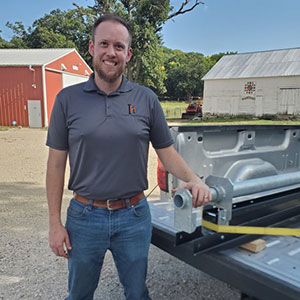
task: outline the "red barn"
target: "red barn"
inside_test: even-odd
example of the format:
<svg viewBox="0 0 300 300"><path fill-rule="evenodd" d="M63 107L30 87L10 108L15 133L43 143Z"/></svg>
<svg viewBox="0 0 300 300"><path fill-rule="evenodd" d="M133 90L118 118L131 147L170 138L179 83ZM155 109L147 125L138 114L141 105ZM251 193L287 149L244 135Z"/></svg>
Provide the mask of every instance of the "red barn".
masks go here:
<svg viewBox="0 0 300 300"><path fill-rule="evenodd" d="M91 68L87 64L75 49L0 49L0 125L4 126L17 125L33 127L43 127L48 125L52 109L57 93L64 87L81 82L86 81L92 72Z"/></svg>

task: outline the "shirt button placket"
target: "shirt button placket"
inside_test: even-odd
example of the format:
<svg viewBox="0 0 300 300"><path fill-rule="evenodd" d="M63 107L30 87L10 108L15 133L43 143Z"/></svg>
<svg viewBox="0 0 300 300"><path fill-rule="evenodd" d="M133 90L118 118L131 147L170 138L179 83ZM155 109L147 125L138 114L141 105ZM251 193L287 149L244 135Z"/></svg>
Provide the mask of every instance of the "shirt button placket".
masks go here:
<svg viewBox="0 0 300 300"><path fill-rule="evenodd" d="M110 117L112 114L111 110L111 106L109 97L106 96L105 100L106 102L106 109L107 117Z"/></svg>

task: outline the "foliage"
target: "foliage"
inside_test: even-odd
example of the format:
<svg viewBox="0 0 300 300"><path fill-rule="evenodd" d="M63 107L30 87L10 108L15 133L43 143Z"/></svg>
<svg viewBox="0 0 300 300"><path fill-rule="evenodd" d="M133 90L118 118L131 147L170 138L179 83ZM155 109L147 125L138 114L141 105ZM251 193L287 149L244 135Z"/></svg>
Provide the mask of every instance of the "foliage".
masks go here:
<svg viewBox="0 0 300 300"><path fill-rule="evenodd" d="M162 24L166 22L168 18L168 14L171 9L169 5L169 0L110 0L94 0L95 4L91 8L93 16L94 15L100 16L106 13L114 13L124 18L130 26L133 34L132 46L134 53L132 58L127 67L127 76L129 79L148 86L152 88L159 93L165 93L164 81L166 74L161 67L163 64L162 58L160 54L161 51L160 46L162 42L159 32L162 28ZM84 12L79 8L83 15L88 15Z"/></svg>
<svg viewBox="0 0 300 300"><path fill-rule="evenodd" d="M7 22L6 26L10 28L15 34L9 43L11 49L12 48L28 48L26 41L27 33L25 28L22 22L15 22L15 24L14 25L8 22Z"/></svg>
<svg viewBox="0 0 300 300"><path fill-rule="evenodd" d="M88 51L88 40L90 39L91 31L94 20L95 19L89 16L84 16L76 9L66 11L62 11L59 9L55 9L49 14L45 14L42 18L38 19L26 30L24 26L21 22L16 22L13 24L7 22L7 26L15 33L10 43L12 48L76 48L79 52L88 62L91 60ZM83 9L83 10L90 14L90 9Z"/></svg>
<svg viewBox="0 0 300 300"><path fill-rule="evenodd" d="M181 100L189 100L193 96L203 96L203 90L204 84L202 80L204 76L224 54L233 54L233 52L221 53L210 56L204 57L204 55L200 53L185 53L179 50L173 50L164 48L164 67L167 73L167 79L165 80L165 84L167 91L166 95L170 98Z"/></svg>
<svg viewBox="0 0 300 300"><path fill-rule="evenodd" d="M177 10L170 6L170 0L94 0L94 5L86 8L73 4L77 7L64 12L59 9L54 10L33 22L32 26L25 28L22 22L6 23L14 34L10 42L3 40L0 35L0 48L75 48L91 67L92 60L88 51L88 42L91 37L92 26L96 18L108 12L117 14L127 20L131 27L133 34L132 46L133 50L133 56L127 68L127 77L131 80L150 87L159 95L163 95L175 99L187 99L191 96L201 96L203 92L203 83L201 79L205 74L225 53L221 53L206 57L199 53L184 53L179 50L173 50L162 47L162 37L160 33L164 23L168 20L192 10L202 2L198 0L182 0L182 4Z"/></svg>
<svg viewBox="0 0 300 300"><path fill-rule="evenodd" d="M1 34L0 37L0 49L11 48L12 48L12 47L11 43L8 42L1 37ZM0 35L2 31L0 29Z"/></svg>
<svg viewBox="0 0 300 300"><path fill-rule="evenodd" d="M155 90L157 93L162 94L167 91L164 84L167 74L163 66L164 64L161 47L162 43L162 38L160 34L163 25L167 20L192 10L202 2L195 0L196 1L187 0L183 1L179 9L174 11L174 8L170 4L170 0L94 0L94 4L91 8L93 14L99 16L108 13L114 13L124 18L129 24L132 30L133 35L132 46L134 54L128 65L127 72L127 76L129 79L148 86ZM195 3L189 7L191 1Z"/></svg>
<svg viewBox="0 0 300 300"><path fill-rule="evenodd" d="M204 74L205 67L204 64L204 55L197 53L185 53L179 50L175 50L173 51L167 50L169 57L166 61L164 65L168 76L165 83L167 90L167 95L172 98L175 98L188 100L191 96L195 95L199 96L202 95L203 85L201 79Z"/></svg>

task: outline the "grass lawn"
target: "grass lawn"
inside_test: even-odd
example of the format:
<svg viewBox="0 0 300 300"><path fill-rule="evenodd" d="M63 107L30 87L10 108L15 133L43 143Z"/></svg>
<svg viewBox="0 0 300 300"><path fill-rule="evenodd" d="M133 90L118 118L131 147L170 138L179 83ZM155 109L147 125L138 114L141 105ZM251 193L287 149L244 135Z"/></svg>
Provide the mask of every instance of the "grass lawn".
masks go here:
<svg viewBox="0 0 300 300"><path fill-rule="evenodd" d="M200 120L191 120L171 119L167 119L168 123L168 124L173 125L225 125L300 125L300 120L265 120L261 119L257 120L247 120L239 118L233 118L224 120L220 119Z"/></svg>
<svg viewBox="0 0 300 300"><path fill-rule="evenodd" d="M168 109L172 109L181 108L185 110L187 108L188 104L186 102L180 101L161 101L160 103L162 107L164 110Z"/></svg>
<svg viewBox="0 0 300 300"><path fill-rule="evenodd" d="M170 101L160 101L161 105L163 109L167 120L169 124L174 125L172 124L189 125L217 125L228 124L226 125L235 124L239 124L244 125L248 124L259 125L300 125L300 118L293 120L274 120L260 119L253 117L253 119L246 117L241 116L233 117L218 117L210 119L188 120L182 120L181 115L186 109L188 105L186 102Z"/></svg>
<svg viewBox="0 0 300 300"><path fill-rule="evenodd" d="M161 101L160 103L163 109L166 119L180 119L183 112L185 112L188 105L186 102L180 101Z"/></svg>
<svg viewBox="0 0 300 300"><path fill-rule="evenodd" d="M164 111L167 120L170 125L220 125L224 124L230 125L239 124L244 125L248 124L265 125L300 125L300 118L293 120L274 120L260 119L254 118L252 119L248 117L217 117L212 119L186 120L181 120L181 114L187 109L188 103L181 101L161 101L160 103ZM11 127L0 126L0 131L6 130Z"/></svg>

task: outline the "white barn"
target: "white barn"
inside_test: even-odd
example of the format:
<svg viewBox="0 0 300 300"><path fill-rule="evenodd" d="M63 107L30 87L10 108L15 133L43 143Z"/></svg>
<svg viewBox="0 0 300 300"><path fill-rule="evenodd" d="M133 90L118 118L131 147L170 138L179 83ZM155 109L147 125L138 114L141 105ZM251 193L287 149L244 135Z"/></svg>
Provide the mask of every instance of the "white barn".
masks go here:
<svg viewBox="0 0 300 300"><path fill-rule="evenodd" d="M211 70L202 78L204 81L203 114L240 115L252 115L256 116L269 115L300 115L300 48L294 48L292 49L276 50L223 56Z"/></svg>

